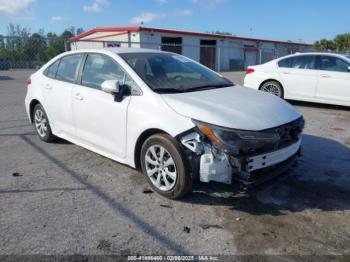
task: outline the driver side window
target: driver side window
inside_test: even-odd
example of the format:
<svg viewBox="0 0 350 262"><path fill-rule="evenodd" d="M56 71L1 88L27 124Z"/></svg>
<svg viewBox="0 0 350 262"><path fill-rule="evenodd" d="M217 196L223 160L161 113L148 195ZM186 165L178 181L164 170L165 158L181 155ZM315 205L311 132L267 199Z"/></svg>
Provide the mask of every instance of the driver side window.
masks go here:
<svg viewBox="0 0 350 262"><path fill-rule="evenodd" d="M99 54L94 54L92 53L87 55L87 59L86 59L82 73L81 83L82 85L97 89L101 89L101 85L104 81L109 80L118 80L120 84L127 84L130 86L136 85L133 81L119 64L111 58L105 55Z"/></svg>

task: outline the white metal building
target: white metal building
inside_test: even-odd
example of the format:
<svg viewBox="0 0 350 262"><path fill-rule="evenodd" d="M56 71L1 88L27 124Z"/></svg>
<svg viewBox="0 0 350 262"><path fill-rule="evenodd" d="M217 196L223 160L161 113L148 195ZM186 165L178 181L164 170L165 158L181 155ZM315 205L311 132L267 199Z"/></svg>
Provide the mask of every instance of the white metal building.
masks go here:
<svg viewBox="0 0 350 262"><path fill-rule="evenodd" d="M100 27L94 28L70 39L72 50L81 49L112 47L136 47L165 50L178 53L189 57L213 69L220 71L237 70L241 70L250 65L263 63L278 57L297 52L306 52L311 50L312 46L308 44L262 39L250 38L225 35L203 33L164 29L135 26L127 27Z"/></svg>

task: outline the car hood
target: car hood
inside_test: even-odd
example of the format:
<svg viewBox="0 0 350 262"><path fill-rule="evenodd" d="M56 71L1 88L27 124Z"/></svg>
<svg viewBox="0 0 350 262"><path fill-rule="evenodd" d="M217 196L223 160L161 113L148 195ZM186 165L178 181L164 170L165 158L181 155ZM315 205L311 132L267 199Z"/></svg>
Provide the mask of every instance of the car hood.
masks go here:
<svg viewBox="0 0 350 262"><path fill-rule="evenodd" d="M301 116L293 107L283 100L273 95L259 91L236 85L231 87L221 88L217 88L209 90L175 94L162 94L161 96L170 107L178 113L182 115L196 120L224 127L246 130L258 131L274 127L293 121Z"/></svg>

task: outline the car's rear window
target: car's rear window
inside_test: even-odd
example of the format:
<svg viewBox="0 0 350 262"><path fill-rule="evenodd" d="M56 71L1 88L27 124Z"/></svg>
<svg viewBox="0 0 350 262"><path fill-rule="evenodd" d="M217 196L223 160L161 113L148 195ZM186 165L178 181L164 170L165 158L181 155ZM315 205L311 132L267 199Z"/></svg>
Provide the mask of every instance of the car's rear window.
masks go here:
<svg viewBox="0 0 350 262"><path fill-rule="evenodd" d="M280 60L278 63L278 66L284 68L304 69L315 69L315 56L313 55L298 55L300 56L295 56Z"/></svg>
<svg viewBox="0 0 350 262"><path fill-rule="evenodd" d="M278 64L279 67L290 68L292 67L293 57L291 58L287 58L279 61Z"/></svg>
<svg viewBox="0 0 350 262"><path fill-rule="evenodd" d="M58 60L55 62L46 69L44 73L45 75L51 78L55 78L56 76L57 71L59 63L60 63L60 60Z"/></svg>

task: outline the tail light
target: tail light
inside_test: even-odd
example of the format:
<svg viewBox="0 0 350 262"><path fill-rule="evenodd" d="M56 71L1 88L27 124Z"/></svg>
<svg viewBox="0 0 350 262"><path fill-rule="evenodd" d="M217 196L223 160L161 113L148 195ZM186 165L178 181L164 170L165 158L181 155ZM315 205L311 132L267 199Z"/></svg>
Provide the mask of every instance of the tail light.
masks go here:
<svg viewBox="0 0 350 262"><path fill-rule="evenodd" d="M256 71L252 68L247 68L246 73L247 74L253 73Z"/></svg>
<svg viewBox="0 0 350 262"><path fill-rule="evenodd" d="M28 86L29 85L31 84L31 78L28 78L26 82Z"/></svg>

